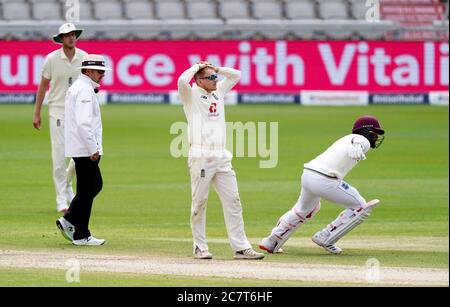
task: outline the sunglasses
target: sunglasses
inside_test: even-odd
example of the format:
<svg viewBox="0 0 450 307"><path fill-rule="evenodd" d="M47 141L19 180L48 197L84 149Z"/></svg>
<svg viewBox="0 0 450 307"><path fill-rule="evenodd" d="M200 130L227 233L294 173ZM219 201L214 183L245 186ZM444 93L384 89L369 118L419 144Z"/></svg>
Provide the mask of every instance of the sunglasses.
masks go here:
<svg viewBox="0 0 450 307"><path fill-rule="evenodd" d="M214 81L218 79L218 75L217 74L213 74L207 77L199 78L202 79L207 79L211 81Z"/></svg>
<svg viewBox="0 0 450 307"><path fill-rule="evenodd" d="M104 70L95 70L97 73L102 75L106 73L105 72Z"/></svg>

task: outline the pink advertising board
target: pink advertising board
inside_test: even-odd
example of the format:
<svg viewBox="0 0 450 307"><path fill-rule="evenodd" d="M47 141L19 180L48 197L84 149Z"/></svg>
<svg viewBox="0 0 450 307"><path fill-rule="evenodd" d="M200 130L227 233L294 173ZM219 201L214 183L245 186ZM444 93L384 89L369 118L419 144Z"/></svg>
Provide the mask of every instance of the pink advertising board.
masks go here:
<svg viewBox="0 0 450 307"><path fill-rule="evenodd" d="M110 92L135 93L153 92L162 93L177 89L177 77L192 64L201 59L209 61L216 65L232 67L242 70L242 78L236 90L240 92L257 93L297 93L302 90L396 92L410 93L448 90L449 56L449 42L387 42L319 41L106 41L97 42L80 41L78 46L89 53L104 54L113 71L104 78L102 89ZM41 70L45 55L59 47L49 42L20 42L0 41L0 93L34 92L39 82Z"/></svg>

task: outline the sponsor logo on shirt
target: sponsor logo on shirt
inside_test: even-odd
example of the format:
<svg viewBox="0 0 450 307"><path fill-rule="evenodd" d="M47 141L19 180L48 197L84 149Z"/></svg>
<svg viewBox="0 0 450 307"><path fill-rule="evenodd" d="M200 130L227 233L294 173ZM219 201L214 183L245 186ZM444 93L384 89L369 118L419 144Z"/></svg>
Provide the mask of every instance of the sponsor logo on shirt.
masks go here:
<svg viewBox="0 0 450 307"><path fill-rule="evenodd" d="M213 118L217 118L221 115L217 112L217 104L216 102L212 102L209 107L209 112L208 117Z"/></svg>
<svg viewBox="0 0 450 307"><path fill-rule="evenodd" d="M216 113L217 111L217 103L213 102L213 104L212 102L209 108L209 112L212 113Z"/></svg>

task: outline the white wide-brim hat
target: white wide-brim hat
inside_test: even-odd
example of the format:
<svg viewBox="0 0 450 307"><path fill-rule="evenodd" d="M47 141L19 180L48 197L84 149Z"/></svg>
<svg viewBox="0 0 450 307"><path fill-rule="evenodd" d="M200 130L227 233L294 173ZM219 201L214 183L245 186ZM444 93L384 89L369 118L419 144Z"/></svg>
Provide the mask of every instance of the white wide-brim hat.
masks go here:
<svg viewBox="0 0 450 307"><path fill-rule="evenodd" d="M81 34L83 30L84 29L77 29L73 23L66 23L62 25L61 25L59 29L59 33L58 34L53 36L53 39L55 43L63 44L62 43L61 37L63 34L67 34L75 31L77 40Z"/></svg>
<svg viewBox="0 0 450 307"><path fill-rule="evenodd" d="M85 56L84 56L81 67L78 68L83 69L91 69L107 71L112 71L110 70L112 69L105 67L105 60L103 56L95 54L89 54Z"/></svg>

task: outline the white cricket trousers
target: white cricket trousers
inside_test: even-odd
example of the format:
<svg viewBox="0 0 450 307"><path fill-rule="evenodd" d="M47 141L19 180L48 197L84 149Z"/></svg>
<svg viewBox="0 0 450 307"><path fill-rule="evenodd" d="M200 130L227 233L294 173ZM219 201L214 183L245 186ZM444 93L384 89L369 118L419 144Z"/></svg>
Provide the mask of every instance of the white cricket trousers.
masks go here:
<svg viewBox="0 0 450 307"><path fill-rule="evenodd" d="M324 175L305 169L302 175L301 182L301 193L299 198L293 208L284 214L280 219L276 226L272 231L272 236L277 238L284 243L289 237L300 225L313 218L320 209L320 200L323 198L331 202L342 205L349 209L357 209L361 207L366 207L366 202L356 189L341 179L333 178L329 178Z"/></svg>
<svg viewBox="0 0 450 307"><path fill-rule="evenodd" d="M53 177L56 193L56 202L58 208L68 208L68 203L73 199L67 199L74 196L72 188L72 179L75 173L75 165L73 160L71 158L67 167L67 160L65 156L65 147L64 124L64 120L50 116L49 119L50 134L52 151L53 171Z"/></svg>
<svg viewBox="0 0 450 307"><path fill-rule="evenodd" d="M201 251L208 251L208 246L206 240L206 212L210 183L212 182L215 189L218 194L222 204L224 214L224 218L231 247L234 251L238 251L252 248L247 238L244 229L242 210L238 189L236 175L232 167L230 157L190 157L188 162L190 171L191 181L192 202L191 207L191 226L194 242L194 253L196 245Z"/></svg>
<svg viewBox="0 0 450 307"><path fill-rule="evenodd" d="M346 208L355 209L366 206L366 201L353 186L340 179L333 179L309 170L305 169L302 176L302 187L300 196L298 201L294 207L294 211L304 216L308 215L319 204L321 197L331 202L345 206Z"/></svg>

